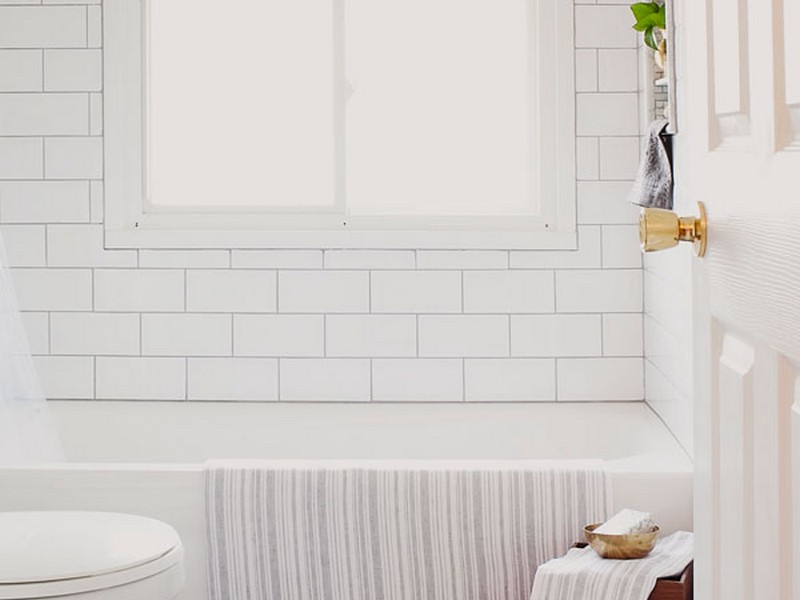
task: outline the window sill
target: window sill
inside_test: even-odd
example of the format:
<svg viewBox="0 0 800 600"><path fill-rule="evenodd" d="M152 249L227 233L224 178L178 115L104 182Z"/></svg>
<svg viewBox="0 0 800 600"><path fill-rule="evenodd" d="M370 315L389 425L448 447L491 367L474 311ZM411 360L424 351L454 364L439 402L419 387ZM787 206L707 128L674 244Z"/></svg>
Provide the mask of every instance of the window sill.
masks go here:
<svg viewBox="0 0 800 600"><path fill-rule="evenodd" d="M507 250L575 250L577 246L577 234L573 231L564 232L519 230L507 231L422 231L388 230L307 231L228 229L149 229L140 227L135 229L106 229L105 243L106 249L270 249L274 248L289 249L378 249Z"/></svg>

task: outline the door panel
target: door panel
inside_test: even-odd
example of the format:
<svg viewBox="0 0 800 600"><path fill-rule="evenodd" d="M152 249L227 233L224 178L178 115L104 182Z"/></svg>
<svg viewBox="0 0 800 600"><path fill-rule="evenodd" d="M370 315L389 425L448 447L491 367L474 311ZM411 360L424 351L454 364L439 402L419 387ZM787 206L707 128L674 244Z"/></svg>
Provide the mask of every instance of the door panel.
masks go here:
<svg viewBox="0 0 800 600"><path fill-rule="evenodd" d="M715 118L711 141L712 146L728 143L741 138L750 136L751 130L749 108L750 102L748 45L747 0L707 0L710 14L709 41L709 51L712 61L713 78L708 80L712 88L710 109Z"/></svg>
<svg viewBox="0 0 800 600"><path fill-rule="evenodd" d="M717 405L717 418L720 424L718 453L719 475L719 497L724 500L719 503L720 522L723 526L718 531L721 562L719 589L721 597L732 600L751 600L753 596L752 572L745 567L752 561L753 535L753 403L755 351L751 344L747 343L727 332L725 327L718 327L722 338L721 353L718 359L718 390L720 401Z"/></svg>
<svg viewBox="0 0 800 600"><path fill-rule="evenodd" d="M684 172L675 174L691 201L703 200L708 208L709 244L706 258L693 264L693 303L695 340L696 464L695 502L696 558L696 597L706 600L800 600L800 369L800 171L800 0L682 0L685 26L682 77L678 92L682 126L677 147L686 153Z"/></svg>
<svg viewBox="0 0 800 600"><path fill-rule="evenodd" d="M776 129L780 132L786 132L778 140L778 149L800 151L800 67L798 60L800 53L800 0L779 0L778 18L774 20L774 33L776 48L777 66L776 89L775 87L777 120Z"/></svg>

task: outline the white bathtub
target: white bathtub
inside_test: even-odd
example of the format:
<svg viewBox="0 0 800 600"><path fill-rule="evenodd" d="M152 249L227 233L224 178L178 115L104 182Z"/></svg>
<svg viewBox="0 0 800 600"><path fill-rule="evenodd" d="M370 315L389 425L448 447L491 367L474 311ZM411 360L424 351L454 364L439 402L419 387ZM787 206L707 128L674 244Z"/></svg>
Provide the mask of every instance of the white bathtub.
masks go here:
<svg viewBox="0 0 800 600"><path fill-rule="evenodd" d="M61 402L52 405L70 463L29 469L0 469L0 511L17 510L74 509L118 511L151 516L174 525L186 545L188 584L180 600L205 600L205 530L202 462L210 458L462 459L507 460L593 458L605 459L610 470L616 508L631 507L652 511L665 532L692 527L692 465L686 454L655 414L644 403L552 404L248 404Z"/></svg>

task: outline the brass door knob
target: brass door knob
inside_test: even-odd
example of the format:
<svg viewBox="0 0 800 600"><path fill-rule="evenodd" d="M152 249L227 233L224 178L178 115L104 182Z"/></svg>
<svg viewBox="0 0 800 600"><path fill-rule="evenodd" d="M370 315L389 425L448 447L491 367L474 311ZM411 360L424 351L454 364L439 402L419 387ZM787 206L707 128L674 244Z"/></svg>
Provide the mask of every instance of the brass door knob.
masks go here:
<svg viewBox="0 0 800 600"><path fill-rule="evenodd" d="M652 252L666 249L676 246L680 241L693 242L695 249L695 253L699 258L705 255L707 244L707 223L705 206L702 202L698 202L700 217L680 217L673 212L668 210L652 208L643 208L640 215L639 224L639 234L641 246L644 252Z"/></svg>

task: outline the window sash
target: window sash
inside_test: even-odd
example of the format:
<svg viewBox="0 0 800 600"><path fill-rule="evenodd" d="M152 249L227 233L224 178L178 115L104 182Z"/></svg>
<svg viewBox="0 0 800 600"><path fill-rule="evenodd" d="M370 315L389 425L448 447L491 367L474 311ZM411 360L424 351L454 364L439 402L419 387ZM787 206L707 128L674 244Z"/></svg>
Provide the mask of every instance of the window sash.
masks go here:
<svg viewBox="0 0 800 600"><path fill-rule="evenodd" d="M523 216L504 215L443 216L373 215L288 211L255 211L246 207L198 208L154 212L147 209L144 181L144 68L145 0L104 0L104 57L105 169L104 204L105 245L109 248L310 248L567 249L576 247L574 69L573 4L562 0L532 0L535 7L533 18L536 65L536 96L539 101L534 143L538 170L537 193L541 201L538 214Z"/></svg>

